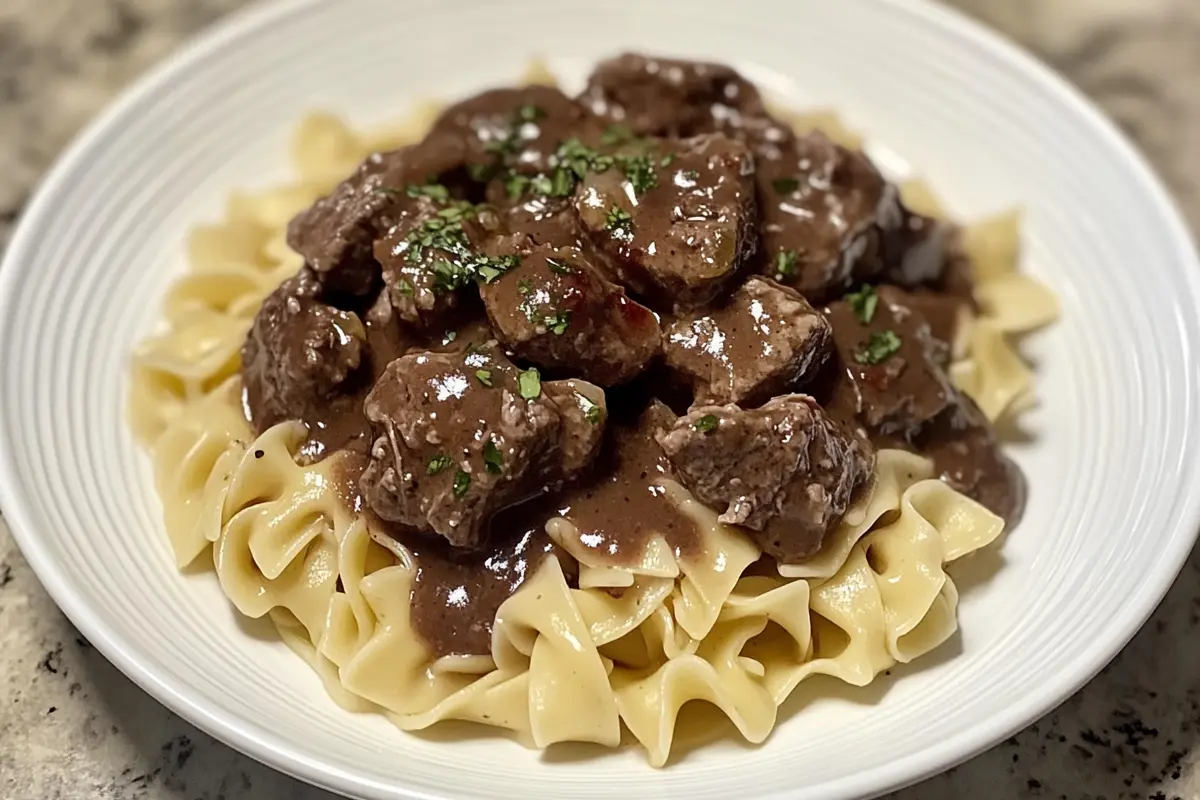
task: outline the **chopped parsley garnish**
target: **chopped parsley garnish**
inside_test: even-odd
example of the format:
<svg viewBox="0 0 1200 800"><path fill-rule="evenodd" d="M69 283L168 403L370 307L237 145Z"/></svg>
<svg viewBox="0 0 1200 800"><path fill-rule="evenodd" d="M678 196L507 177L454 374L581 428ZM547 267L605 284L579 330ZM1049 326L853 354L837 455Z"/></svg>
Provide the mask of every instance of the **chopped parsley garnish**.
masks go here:
<svg viewBox="0 0 1200 800"><path fill-rule="evenodd" d="M694 169L690 169L681 173L686 180L695 181L699 178L699 172Z"/></svg>
<svg viewBox="0 0 1200 800"><path fill-rule="evenodd" d="M532 291L532 283L527 279L523 278L518 281L518 293L524 296L530 294Z"/></svg>
<svg viewBox="0 0 1200 800"><path fill-rule="evenodd" d="M479 277L483 279L486 284L491 284L504 273L499 267L488 264L484 264L478 268Z"/></svg>
<svg viewBox="0 0 1200 800"><path fill-rule="evenodd" d="M669 153L664 155L660 161L660 166L664 168L668 166L674 161L675 157L675 153Z"/></svg>
<svg viewBox="0 0 1200 800"><path fill-rule="evenodd" d="M439 258L433 262L430 268L434 277L434 292L454 292L467 285L473 277L468 270L458 263L444 258Z"/></svg>
<svg viewBox="0 0 1200 800"><path fill-rule="evenodd" d="M453 482L453 495L460 498L466 494L471 484L471 478L469 474L461 469L456 471Z"/></svg>
<svg viewBox="0 0 1200 800"><path fill-rule="evenodd" d="M532 179L527 176L515 173L511 173L505 180L505 187L509 199L514 201L520 198L531 184Z"/></svg>
<svg viewBox="0 0 1200 800"><path fill-rule="evenodd" d="M547 257L545 261L552 272L559 275L570 275L574 274L574 269L566 262L559 259Z"/></svg>
<svg viewBox="0 0 1200 800"><path fill-rule="evenodd" d="M518 386L519 392L522 398L529 400L536 398L541 394L541 388L540 373L534 368L521 372L518 377Z"/></svg>
<svg viewBox="0 0 1200 800"><path fill-rule="evenodd" d="M846 299L861 323L865 325L871 322L876 312L878 301L878 296L873 286L865 284L858 292L851 292L846 295Z"/></svg>
<svg viewBox="0 0 1200 800"><path fill-rule="evenodd" d="M453 342L457 337L457 332L452 330L445 332L443 339L443 344L449 344Z"/></svg>
<svg viewBox="0 0 1200 800"><path fill-rule="evenodd" d="M546 112L538 106L531 104L527 104L517 108L517 119L526 122L534 121L545 116Z"/></svg>
<svg viewBox="0 0 1200 800"><path fill-rule="evenodd" d="M484 445L482 453L484 463L487 471L496 474L501 474L503 463L502 453L493 439L489 439Z"/></svg>
<svg viewBox="0 0 1200 800"><path fill-rule="evenodd" d="M484 369L480 369L475 372L475 376L482 385L490 387L493 386L491 371Z"/></svg>
<svg viewBox="0 0 1200 800"><path fill-rule="evenodd" d="M635 194L640 195L656 187L658 183L656 165L652 157L645 155L636 155L634 156L616 156L616 163L627 178Z"/></svg>
<svg viewBox="0 0 1200 800"><path fill-rule="evenodd" d="M793 275L795 271L799 257L797 252L791 250L781 249L777 254L775 266L776 279L789 277Z"/></svg>
<svg viewBox="0 0 1200 800"><path fill-rule="evenodd" d="M463 223L477 212L474 205L462 201L451 201L449 205L438 210L435 215L414 228L406 238L408 249L405 259L417 266L429 248L439 250L445 254L435 258L425 269L432 273L434 291L439 293L454 292L476 279L490 284L501 275L519 264L519 257L511 255L496 257L486 256L474 250L463 228Z"/></svg>
<svg viewBox="0 0 1200 800"><path fill-rule="evenodd" d="M406 192L409 197L415 198L423 196L444 202L450 199L449 191L445 186L435 183L424 184L426 185L410 184L407 187Z"/></svg>
<svg viewBox="0 0 1200 800"><path fill-rule="evenodd" d="M799 188L800 182L794 178L780 178L772 181L772 186L775 191L780 194L790 194Z"/></svg>
<svg viewBox="0 0 1200 800"><path fill-rule="evenodd" d="M562 335L567 329L569 325L571 317L571 310L559 311L552 315L546 317L544 323L548 329L556 335Z"/></svg>
<svg viewBox="0 0 1200 800"><path fill-rule="evenodd" d="M426 470L428 475L435 475L443 471L451 465L452 461L450 457L443 454L439 454L428 461Z"/></svg>
<svg viewBox="0 0 1200 800"><path fill-rule="evenodd" d="M398 278L396 285L396 289L401 295L408 296L413 296L415 292L411 283L406 278Z"/></svg>
<svg viewBox="0 0 1200 800"><path fill-rule="evenodd" d="M600 405L594 402L581 393L576 392L576 397L584 413L585 419L591 424L595 425L600 423L603 419L603 410Z"/></svg>
<svg viewBox="0 0 1200 800"><path fill-rule="evenodd" d="M634 134L628 126L616 123L607 127L600 139L601 144L606 145L617 145L626 143L634 139Z"/></svg>
<svg viewBox="0 0 1200 800"><path fill-rule="evenodd" d="M894 354L901 348L902 342L901 338L892 330L871 333L866 343L855 354L856 361L866 365L875 365L884 361Z"/></svg>
<svg viewBox="0 0 1200 800"><path fill-rule="evenodd" d="M612 206L609 211L606 220L606 228L614 233L619 232L626 234L630 234L630 225L632 218L630 214L618 206Z"/></svg>
<svg viewBox="0 0 1200 800"><path fill-rule="evenodd" d="M715 415L707 414L701 417L693 424L693 428L697 431L706 434L710 433L718 428L719 420Z"/></svg>
<svg viewBox="0 0 1200 800"><path fill-rule="evenodd" d="M548 194L559 197L565 197L570 195L574 189L574 185L575 181L571 172L564 168L557 168L554 173Z"/></svg>

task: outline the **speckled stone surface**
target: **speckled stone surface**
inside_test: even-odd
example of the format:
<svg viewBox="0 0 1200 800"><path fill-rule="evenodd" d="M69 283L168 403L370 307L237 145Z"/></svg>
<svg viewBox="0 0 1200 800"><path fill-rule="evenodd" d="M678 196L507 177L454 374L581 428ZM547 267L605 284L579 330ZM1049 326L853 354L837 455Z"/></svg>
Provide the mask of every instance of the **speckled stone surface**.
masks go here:
<svg viewBox="0 0 1200 800"><path fill-rule="evenodd" d="M47 597L0 522L0 800L99 798L110 800L197 800L330 799L328 794L293 781L213 741L142 693L83 640ZM1003 800L1028 797L1061 800L1200 799L1200 554L1196 554L1152 620L1107 670L1055 712L1007 742L948 773L892 796L891 800ZM72 134L124 85L200 26L242 4L239 0L0 0L0 248L37 180ZM1194 228L1200 230L1200 0L956 0L960 4L1045 57L1101 103L1149 155L1181 201Z"/></svg>

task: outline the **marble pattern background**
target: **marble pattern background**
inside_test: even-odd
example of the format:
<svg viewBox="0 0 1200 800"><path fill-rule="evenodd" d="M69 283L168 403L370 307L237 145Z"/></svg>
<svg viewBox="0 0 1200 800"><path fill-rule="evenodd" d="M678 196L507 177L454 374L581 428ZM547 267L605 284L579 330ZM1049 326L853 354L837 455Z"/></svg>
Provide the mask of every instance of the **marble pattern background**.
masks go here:
<svg viewBox="0 0 1200 800"><path fill-rule="evenodd" d="M46 595L0 522L0 798L7 800L258 800L263 799L332 800L332 796L287 778L225 747L166 710L113 668L70 625ZM1003 800L1028 797L1061 800L1200 800L1200 556L1197 552L1154 617L1111 666L1061 708L1003 744L948 773L892 796L889 800ZM123 86L201 26L244 3L240 0L0 0L0 250L36 181L73 134ZM1151 158L1182 203L1193 228L1200 231L1200 0L953 0L1045 58L1101 103Z"/></svg>

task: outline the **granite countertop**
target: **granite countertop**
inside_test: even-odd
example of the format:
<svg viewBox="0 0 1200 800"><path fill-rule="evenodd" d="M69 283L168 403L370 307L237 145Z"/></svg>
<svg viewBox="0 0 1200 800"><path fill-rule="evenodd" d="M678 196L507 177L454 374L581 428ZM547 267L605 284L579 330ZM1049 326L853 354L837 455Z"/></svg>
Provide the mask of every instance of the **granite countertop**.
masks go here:
<svg viewBox="0 0 1200 800"><path fill-rule="evenodd" d="M109 800L257 800L264 798L332 800L330 795L282 776L217 742L166 710L119 673L78 634L46 595L0 521L0 799L102 798ZM1192 800L1200 799L1200 555L1198 551L1153 618L1109 668L1059 709L1007 742L946 774L892 796L891 800L1006 800L1010 798ZM34 183L69 139L118 90L197 28L242 4L241 0L3 0L0 4L0 250ZM1103 105L1150 156L1183 205L1194 230L1200 224L1200 0L954 0L1049 60Z"/></svg>

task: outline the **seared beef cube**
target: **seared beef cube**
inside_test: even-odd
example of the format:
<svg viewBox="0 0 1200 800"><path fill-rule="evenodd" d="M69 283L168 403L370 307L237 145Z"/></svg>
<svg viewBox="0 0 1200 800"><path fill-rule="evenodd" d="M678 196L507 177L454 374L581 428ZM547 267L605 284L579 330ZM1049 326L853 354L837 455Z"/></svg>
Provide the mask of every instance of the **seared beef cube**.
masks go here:
<svg viewBox="0 0 1200 800"><path fill-rule="evenodd" d="M884 281L908 288L935 285L941 278L949 258L952 245L956 243L958 234L954 225L937 219L902 209L900 224L883 236L881 243L881 257L884 267L881 277Z"/></svg>
<svg viewBox="0 0 1200 800"><path fill-rule="evenodd" d="M924 425L944 410L954 397L954 390L941 366L946 357L946 345L934 339L924 318L904 304L904 294L890 287L881 287L877 293L868 289L854 299L835 302L824 310L833 328L833 337L844 373L841 387L855 416L874 434L911 440Z"/></svg>
<svg viewBox="0 0 1200 800"><path fill-rule="evenodd" d="M735 405L695 407L657 438L680 481L703 503L721 511L720 522L743 526L761 548L781 563L798 563L818 552L828 532L842 519L856 489L869 479L874 465L874 453L863 441L825 415L815 400L807 395L790 394L776 397L758 409L744 410Z"/></svg>
<svg viewBox="0 0 1200 800"><path fill-rule="evenodd" d="M973 400L962 392L955 392L953 405L945 410L922 436L918 443L919 451L933 460L936 473L953 488L971 497L1011 524L1015 523L1023 510L1025 491L1024 479L1016 465L1000 451L991 425Z"/></svg>
<svg viewBox="0 0 1200 800"><path fill-rule="evenodd" d="M667 364L683 376L695 389L698 403L755 405L795 387L816 374L832 352L832 332L828 321L796 292L764 278L751 277L733 295L726 304L703 314L678 320L667 329L663 345Z"/></svg>
<svg viewBox="0 0 1200 800"><path fill-rule="evenodd" d="M567 379L543 383L544 392L557 408L561 416L558 445L562 462L554 464L551 473L546 477L548 481L558 480L565 476L577 474L590 465L599 453L608 416L605 394L602 388L583 380Z"/></svg>
<svg viewBox="0 0 1200 800"><path fill-rule="evenodd" d="M761 272L799 291L815 304L835 296L849 287L852 281L868 279L879 268L879 238L881 229L890 229L900 223L895 190L862 153L848 150L815 131L784 149L778 158L759 158L757 176L762 208L762 243Z"/></svg>
<svg viewBox="0 0 1200 800"><path fill-rule="evenodd" d="M543 390L536 371L520 372L494 344L447 352L411 353L392 362L367 397L363 408L376 436L369 463L359 483L364 498L380 518L444 537L453 547L475 549L484 543L489 518L498 510L545 491L547 482L562 480L588 459L588 442L598 441L575 436L571 445L581 448L566 459L560 446L564 417L555 401ZM603 414L596 425L603 427Z"/></svg>
<svg viewBox="0 0 1200 800"><path fill-rule="evenodd" d="M625 296L624 289L607 281L576 248L539 247L523 258L520 265L480 289L487 312L498 339L520 356L544 368L568 370L604 387L624 383L637 375L660 350L661 332L654 313Z"/></svg>
<svg viewBox="0 0 1200 800"><path fill-rule="evenodd" d="M633 135L685 137L701 133L739 129L743 117L761 117L766 113L759 93L755 86L726 65L681 60L652 58L636 54L625 54L598 64L580 98L581 102L595 114L623 126Z"/></svg>
<svg viewBox="0 0 1200 800"><path fill-rule="evenodd" d="M377 153L368 158L349 178L341 182L329 196L319 199L308 209L296 216L288 226L288 243L317 273L323 284L335 291L356 295L368 294L377 286L379 267L372 255L373 242L394 224L399 215L416 201L407 188L424 185L427 181L462 165L463 151L451 139L430 139L420 144L387 153Z"/></svg>
<svg viewBox="0 0 1200 800"><path fill-rule="evenodd" d="M310 268L303 268L297 275L287 280L265 300L256 316L241 352L243 382L256 431L262 431L283 420L306 420L313 416L313 411L326 405L358 367L364 356L365 329L357 315L319 302L321 288Z"/></svg>
<svg viewBox="0 0 1200 800"><path fill-rule="evenodd" d="M662 307L692 308L709 302L736 277L740 268L755 254L757 243L753 156L744 144L716 133L676 142L642 145L650 152L618 154L614 168L588 174L575 195L580 218L597 243L614 258L623 283L640 292L653 296Z"/></svg>
<svg viewBox="0 0 1200 800"><path fill-rule="evenodd" d="M479 280L493 279L519 261L515 256L490 257L482 252L491 233L486 226L493 223L490 216L479 216L469 204L458 202L442 203L421 197L374 246L374 255L381 266L387 293L401 320L407 324L428 329L447 324L451 312L459 306L461 290Z"/></svg>
<svg viewBox="0 0 1200 800"><path fill-rule="evenodd" d="M972 304L968 298L924 289L917 289L911 292L893 288L887 290L894 304L903 306L914 312L928 323L931 335L936 341L934 353L938 364L944 368L948 367L955 344L971 315Z"/></svg>
<svg viewBox="0 0 1200 800"><path fill-rule="evenodd" d="M550 168L550 159L563 140L581 135L592 122L591 115L580 105L553 87L528 86L487 91L447 108L434 124L431 135L452 135L463 141L467 154L468 169L476 179L490 178L507 169L522 174L546 173Z"/></svg>

